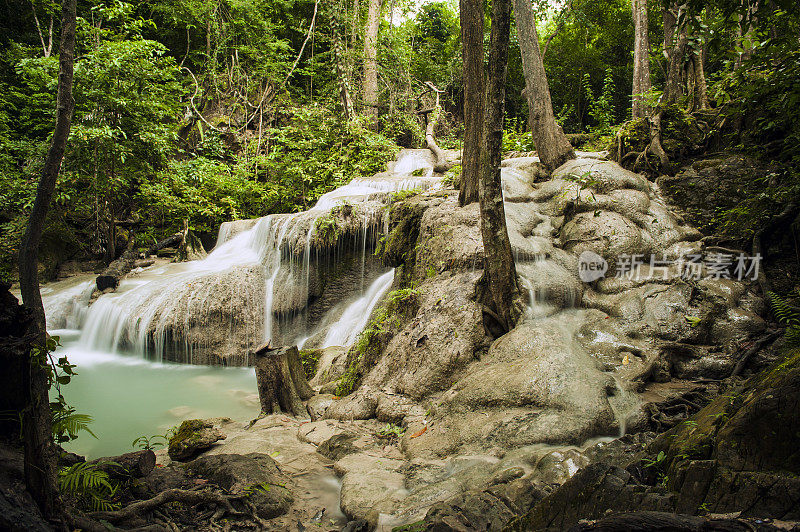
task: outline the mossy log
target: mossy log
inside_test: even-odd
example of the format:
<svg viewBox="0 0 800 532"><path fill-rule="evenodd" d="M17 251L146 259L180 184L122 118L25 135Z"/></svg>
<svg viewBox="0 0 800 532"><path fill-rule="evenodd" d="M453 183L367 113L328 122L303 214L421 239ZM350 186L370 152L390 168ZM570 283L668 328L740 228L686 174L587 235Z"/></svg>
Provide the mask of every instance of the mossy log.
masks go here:
<svg viewBox="0 0 800 532"><path fill-rule="evenodd" d="M266 414L283 413L294 416L306 416L308 412L303 402L314 395L314 391L308 384L298 351L297 346L285 347L273 349L267 344L258 349L255 354L255 363L257 383L262 413Z"/></svg>
<svg viewBox="0 0 800 532"><path fill-rule="evenodd" d="M98 290L102 291L110 288L115 290L118 286L121 279L133 269L135 263L139 258L140 253L135 245L131 245L122 255L121 257L113 261L96 279L96 285ZM184 233L176 233L152 245L143 255L146 257L166 247L177 246L181 245L184 240Z"/></svg>

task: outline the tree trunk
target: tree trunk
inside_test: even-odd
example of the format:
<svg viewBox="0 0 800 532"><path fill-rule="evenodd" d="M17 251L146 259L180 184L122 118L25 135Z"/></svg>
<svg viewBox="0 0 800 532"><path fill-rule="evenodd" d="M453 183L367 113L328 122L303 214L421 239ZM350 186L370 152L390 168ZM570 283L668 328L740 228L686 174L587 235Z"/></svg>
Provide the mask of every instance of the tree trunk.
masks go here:
<svg viewBox="0 0 800 532"><path fill-rule="evenodd" d="M440 93L444 92L439 89L429 81L425 83L435 95L435 103L433 109L425 115L426 121L425 139L427 148L431 151L435 158L434 167L434 172L446 172L449 168L446 159L446 154L437 144L435 138L435 127L442 112L440 104Z"/></svg>
<svg viewBox="0 0 800 532"><path fill-rule="evenodd" d="M681 81L685 51L688 44L688 33L685 23L682 27L677 27L677 21L680 17L680 14L677 15L670 9L664 11L664 25L666 29L669 25L670 33L674 36L668 41L671 43L668 55L668 66L664 92L662 99L663 103L669 105L677 102L684 93ZM665 29L665 46L668 43Z"/></svg>
<svg viewBox="0 0 800 532"><path fill-rule="evenodd" d="M484 108L484 84L483 39L484 17L482 0L460 0L460 14L463 62L464 96L463 110L464 120L464 140L462 154L462 174L460 182L459 202L462 206L478 201L478 184L480 172L480 154L482 147Z"/></svg>
<svg viewBox="0 0 800 532"><path fill-rule="evenodd" d="M707 85L704 70L705 46L702 46L699 52L693 56L695 80L694 85L694 106L695 110L704 110L709 108L707 92Z"/></svg>
<svg viewBox="0 0 800 532"><path fill-rule="evenodd" d="M632 9L635 33L634 40L634 57L632 103L632 118L644 118L649 115L650 110L643 95L651 90L651 84L649 62L649 45L647 0L632 0Z"/></svg>
<svg viewBox="0 0 800 532"><path fill-rule="evenodd" d="M363 92L366 115L377 117L378 113L377 45L378 34L380 23L381 0L369 0L367 20L365 26L364 55L363 88Z"/></svg>
<svg viewBox="0 0 800 532"><path fill-rule="evenodd" d="M574 149L555 120L547 78L540 52L538 36L535 23L535 17L530 0L514 0L514 10L526 87L526 94L530 110L530 120L534 142L541 162L552 171L569 160L575 158Z"/></svg>
<svg viewBox="0 0 800 532"><path fill-rule="evenodd" d="M36 197L22 242L19 259L20 287L24 304L32 311L34 319L33 328L37 342L44 351L46 340L46 325L38 278L38 249L47 213L51 202L70 130L74 104L72 95L74 52L76 35L76 0L65 0L63 5L57 97L56 122L52 143L48 152L38 187ZM27 487L45 517L49 519L62 519L63 508L56 481L57 453L52 437L52 420L48 397L49 386L47 373L42 365L30 364L30 370L28 403L22 414L23 436L25 447L25 478Z"/></svg>
<svg viewBox="0 0 800 532"><path fill-rule="evenodd" d="M481 229L484 246L484 272L483 282L484 324L492 324L486 327L491 334L498 336L510 330L519 316L515 301L519 293L515 265L505 220L500 168L503 130L504 106L511 14L511 0L493 0L489 69L487 81L486 112L484 135L484 149L481 155L481 170L479 184L479 195L481 218Z"/></svg>
<svg viewBox="0 0 800 532"><path fill-rule="evenodd" d="M341 103L346 121L349 121L353 115L353 108L349 81L344 63L344 54L341 35L341 24L333 6L329 6L329 16L331 24L331 43L333 56L336 72L336 78L338 83Z"/></svg>
<svg viewBox="0 0 800 532"><path fill-rule="evenodd" d="M255 368L262 413L266 414L285 413L294 416L307 416L308 412L302 401L314 396L314 392L308 384L299 356L299 352L296 346L271 349L268 344L256 350Z"/></svg>

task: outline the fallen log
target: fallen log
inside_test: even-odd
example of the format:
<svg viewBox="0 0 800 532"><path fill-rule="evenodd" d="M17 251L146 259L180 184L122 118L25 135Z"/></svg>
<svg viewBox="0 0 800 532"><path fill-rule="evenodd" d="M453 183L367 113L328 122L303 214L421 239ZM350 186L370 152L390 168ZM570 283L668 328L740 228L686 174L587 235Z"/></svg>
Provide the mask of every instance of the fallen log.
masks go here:
<svg viewBox="0 0 800 532"><path fill-rule="evenodd" d="M255 365L257 382L262 414L284 413L294 416L308 416L308 411L303 402L313 396L315 392L308 384L300 361L299 352L296 346L271 349L268 343L255 351Z"/></svg>
<svg viewBox="0 0 800 532"><path fill-rule="evenodd" d="M103 291L110 288L115 290L118 286L121 279L132 270L140 254L132 239L131 243L122 256L112 262L96 279L96 285L98 290ZM176 233L150 246L144 253L145 257L149 256L166 247L175 247L180 245L183 241L184 236L183 233Z"/></svg>
<svg viewBox="0 0 800 532"><path fill-rule="evenodd" d="M102 458L90 461L89 463L94 465L95 469L107 473L110 478L117 479L142 478L150 474L155 467L156 461L156 456L152 450L142 450L124 454L119 456Z"/></svg>

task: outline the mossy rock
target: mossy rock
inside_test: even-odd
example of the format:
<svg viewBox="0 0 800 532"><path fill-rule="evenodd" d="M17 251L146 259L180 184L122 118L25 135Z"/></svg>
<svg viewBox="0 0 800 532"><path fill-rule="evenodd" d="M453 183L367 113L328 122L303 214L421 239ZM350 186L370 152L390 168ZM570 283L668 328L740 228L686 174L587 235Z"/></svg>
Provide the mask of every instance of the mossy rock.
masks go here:
<svg viewBox="0 0 800 532"><path fill-rule="evenodd" d="M170 438L168 448L168 453L171 459L179 461L184 461L192 458L200 452L209 448L215 443L220 440L225 439L226 436L214 427L213 423L205 420L195 419L182 422L175 434Z"/></svg>
<svg viewBox="0 0 800 532"><path fill-rule="evenodd" d="M306 378L310 380L315 376L318 368L319 359L322 354L322 349L315 349L313 350L300 350L299 352L301 364L302 364Z"/></svg>

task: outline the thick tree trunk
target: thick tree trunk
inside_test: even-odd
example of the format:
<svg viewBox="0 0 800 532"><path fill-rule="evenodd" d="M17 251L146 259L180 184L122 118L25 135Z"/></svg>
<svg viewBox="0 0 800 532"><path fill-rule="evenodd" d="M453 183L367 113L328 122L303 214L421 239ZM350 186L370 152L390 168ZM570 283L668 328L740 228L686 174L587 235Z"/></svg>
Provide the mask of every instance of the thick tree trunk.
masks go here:
<svg viewBox="0 0 800 532"><path fill-rule="evenodd" d="M20 287L24 304L32 311L34 319L33 328L37 342L44 351L46 336L46 325L38 278L38 248L70 132L74 103L72 92L76 21L76 0L65 0L62 11L62 29L60 47L60 65L55 128L52 143L47 155L27 228L22 241L19 259ZM25 474L26 486L46 518L59 520L63 515L63 508L56 481L57 453L52 437L52 420L48 398L49 385L46 370L39 364L30 364L30 370L28 403L22 414L23 437L25 444Z"/></svg>
<svg viewBox="0 0 800 532"><path fill-rule="evenodd" d="M256 351L255 367L262 414L284 413L294 416L307 416L308 412L303 402L313 396L314 392L308 384L299 356L299 352L296 346L273 349L266 345Z"/></svg>
<svg viewBox="0 0 800 532"><path fill-rule="evenodd" d="M632 10L634 25L634 57L632 103L632 118L644 118L649 115L650 110L643 95L651 90L651 84L649 62L648 6L647 8L647 0L632 0Z"/></svg>
<svg viewBox="0 0 800 532"><path fill-rule="evenodd" d="M707 92L707 85L704 70L705 46L703 46L698 53L693 56L694 70L695 79L694 82L694 110L704 110L709 108Z"/></svg>
<svg viewBox="0 0 800 532"><path fill-rule="evenodd" d="M483 39L484 17L482 0L460 0L460 14L463 62L464 96L463 110L464 120L464 140L462 154L462 173L459 194L459 202L462 206L478 201L478 184L480 172L480 155L482 142L484 111L484 84Z"/></svg>
<svg viewBox="0 0 800 532"><path fill-rule="evenodd" d="M365 26L364 55L363 84L363 92L366 115L377 117L378 113L378 94L377 61L377 44L380 22L381 0L369 0L367 20Z"/></svg>
<svg viewBox="0 0 800 532"><path fill-rule="evenodd" d="M515 302L519 292L513 255L506 226L500 170L503 129L504 108L511 12L511 0L493 0L489 66L489 74L487 80L486 113L484 136L485 147L481 155L481 170L479 186L482 237L484 245L484 276L483 280L484 323L493 323L486 329L495 335L509 331L514 325L519 315Z"/></svg>
<svg viewBox="0 0 800 532"><path fill-rule="evenodd" d="M538 35L535 23L535 17L530 0L514 0L514 10L526 87L526 94L530 110L530 120L534 142L541 162L552 171L568 160L575 158L574 149L555 120L549 86L540 52Z"/></svg>

